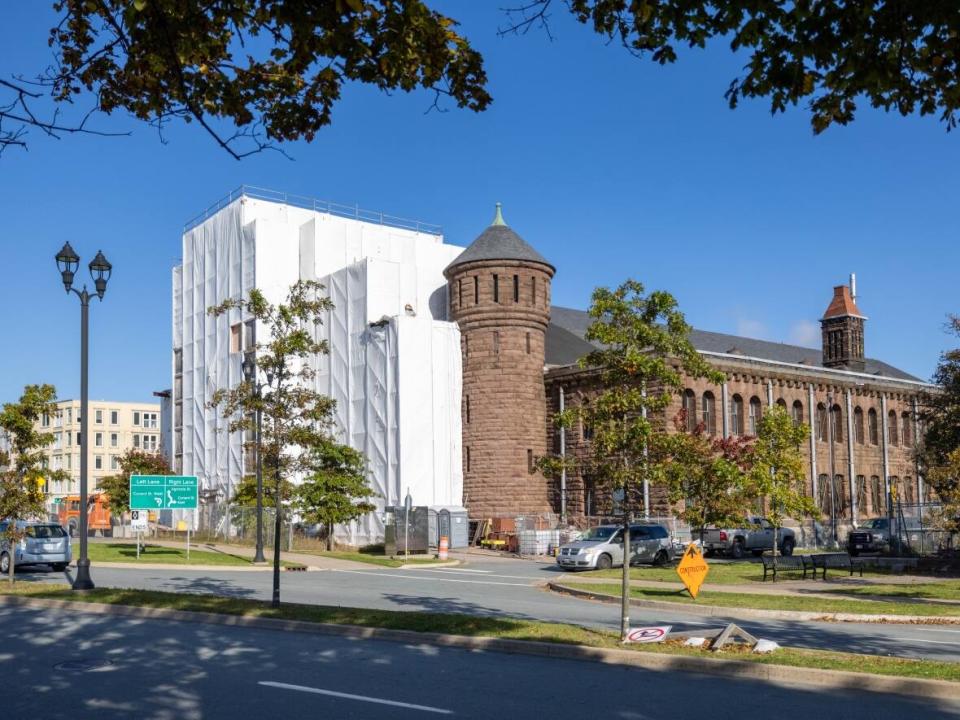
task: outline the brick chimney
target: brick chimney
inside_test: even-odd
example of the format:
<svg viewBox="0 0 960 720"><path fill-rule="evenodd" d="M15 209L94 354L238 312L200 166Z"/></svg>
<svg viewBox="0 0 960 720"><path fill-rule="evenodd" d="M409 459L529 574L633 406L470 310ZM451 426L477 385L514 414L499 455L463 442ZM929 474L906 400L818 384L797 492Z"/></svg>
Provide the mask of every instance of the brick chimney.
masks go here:
<svg viewBox="0 0 960 720"><path fill-rule="evenodd" d="M849 285L834 286L834 295L826 311L821 319L822 337L822 354L824 367L861 371L865 369L864 356L864 322L867 318L857 308Z"/></svg>

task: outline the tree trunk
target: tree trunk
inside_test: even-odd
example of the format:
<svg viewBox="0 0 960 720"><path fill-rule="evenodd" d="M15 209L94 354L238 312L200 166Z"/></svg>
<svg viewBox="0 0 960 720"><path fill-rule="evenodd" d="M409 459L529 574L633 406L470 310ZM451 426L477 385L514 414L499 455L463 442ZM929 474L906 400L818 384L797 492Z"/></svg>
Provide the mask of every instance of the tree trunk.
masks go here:
<svg viewBox="0 0 960 720"><path fill-rule="evenodd" d="M629 631L630 583L630 530L631 514L625 507L624 512L623 543L622 585L621 606L621 642L626 642ZM624 500L625 506L628 501L626 491L624 494Z"/></svg>
<svg viewBox="0 0 960 720"><path fill-rule="evenodd" d="M9 559L10 557L9 568L9 581L12 585L15 581L15 546L10 542Z"/></svg>
<svg viewBox="0 0 960 720"><path fill-rule="evenodd" d="M275 608L279 608L280 604L280 567L281 523L282 511L280 461L278 456L276 467L275 521L274 535L273 570L273 587L271 607Z"/></svg>
<svg viewBox="0 0 960 720"><path fill-rule="evenodd" d="M327 536L326 540L327 550L329 552L333 550L333 523L327 523Z"/></svg>

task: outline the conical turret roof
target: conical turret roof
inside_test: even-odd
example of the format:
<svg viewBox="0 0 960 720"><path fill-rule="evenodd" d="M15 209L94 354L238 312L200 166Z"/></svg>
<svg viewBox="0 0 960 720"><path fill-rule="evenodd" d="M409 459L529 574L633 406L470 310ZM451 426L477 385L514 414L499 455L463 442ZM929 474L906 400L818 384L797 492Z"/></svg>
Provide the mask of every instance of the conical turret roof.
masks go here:
<svg viewBox="0 0 960 720"><path fill-rule="evenodd" d="M555 269L546 259L504 222L501 209L501 204L497 202L495 218L492 223L452 262L446 267L446 272L462 264L478 261L503 260L536 262Z"/></svg>

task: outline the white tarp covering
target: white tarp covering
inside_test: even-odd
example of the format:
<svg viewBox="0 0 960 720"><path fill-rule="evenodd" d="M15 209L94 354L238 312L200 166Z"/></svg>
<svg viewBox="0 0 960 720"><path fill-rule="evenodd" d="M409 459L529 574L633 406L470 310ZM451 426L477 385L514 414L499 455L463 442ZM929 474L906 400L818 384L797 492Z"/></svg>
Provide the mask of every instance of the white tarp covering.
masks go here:
<svg viewBox="0 0 960 720"><path fill-rule="evenodd" d="M322 330L330 343L330 355L317 362L316 388L337 401L336 424L344 441L365 453L378 508L401 503L408 487L417 505L460 504L462 500L460 403L461 381L459 330L447 321L447 292L442 270L463 248L443 244L441 236L351 219L243 196L183 234L183 264L173 271L173 347L182 349L182 376L174 379L174 415L183 425L174 431L174 453L182 448L180 471L199 476L202 490L215 491L219 502L228 502L243 473L243 437L226 431L227 422L208 405L215 389L236 386L242 379L241 352L230 352L230 327L245 320L238 309L216 319L206 309L228 298L244 297L255 286L272 302L280 302L297 278L321 279L335 304ZM383 539L383 515L378 512L339 530L339 539L360 545Z"/></svg>
<svg viewBox="0 0 960 720"><path fill-rule="evenodd" d="M461 383L459 331L455 324L412 316L386 316L386 299L397 287L403 268L394 263L365 260L322 279L336 308L329 313L322 332L332 351L317 367L316 388L336 401L335 422L343 440L365 453L378 512L337 530L338 539L358 546L383 539L383 507L401 504L408 490L415 504L460 504L462 497L460 403Z"/></svg>

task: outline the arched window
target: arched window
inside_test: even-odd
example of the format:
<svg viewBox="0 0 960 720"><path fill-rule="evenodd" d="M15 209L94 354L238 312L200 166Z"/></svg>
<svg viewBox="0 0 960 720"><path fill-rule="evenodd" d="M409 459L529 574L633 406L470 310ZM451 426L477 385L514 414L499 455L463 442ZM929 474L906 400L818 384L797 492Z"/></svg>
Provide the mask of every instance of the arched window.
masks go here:
<svg viewBox="0 0 960 720"><path fill-rule="evenodd" d="M792 408L792 416L794 424L797 426L801 425L803 422L803 404L799 399L793 403Z"/></svg>
<svg viewBox="0 0 960 720"><path fill-rule="evenodd" d="M818 403L816 410L816 433L818 441L827 442L828 440L827 412L826 407L823 403Z"/></svg>
<svg viewBox="0 0 960 720"><path fill-rule="evenodd" d="M830 515L830 482L829 475L821 473L818 477L818 499L816 497L817 505L825 515Z"/></svg>
<svg viewBox="0 0 960 720"><path fill-rule="evenodd" d="M744 436L744 419L743 415L744 409L742 396L735 394L732 399L731 404L731 428L734 436Z"/></svg>
<svg viewBox="0 0 960 720"><path fill-rule="evenodd" d="M902 413L901 421L902 445L907 448L912 447L913 442L912 439L912 429L910 419L910 413L907 412Z"/></svg>
<svg viewBox="0 0 960 720"><path fill-rule="evenodd" d="M750 435L757 435L759 427L759 423L762 415L762 407L760 399L755 396L751 398L749 405L749 422L748 426Z"/></svg>
<svg viewBox="0 0 960 720"><path fill-rule="evenodd" d="M831 410L831 419L833 438L834 442L839 443L843 441L843 434L842 411L839 405L835 404Z"/></svg>
<svg viewBox="0 0 960 720"><path fill-rule="evenodd" d="M715 398L712 392L706 390L702 397L702 420L706 432L712 435L716 435L716 421Z"/></svg>
<svg viewBox="0 0 960 720"><path fill-rule="evenodd" d="M870 445L878 445L879 441L878 415L875 409L871 408L868 412L868 434Z"/></svg>
<svg viewBox="0 0 960 720"><path fill-rule="evenodd" d="M899 444L897 421L897 416L895 411L891 410L888 414L888 440L891 445L896 446Z"/></svg>
<svg viewBox="0 0 960 720"><path fill-rule="evenodd" d="M874 514L881 515L885 509L884 494L880 476L873 475L875 476L871 476L871 506Z"/></svg>
<svg viewBox="0 0 960 720"><path fill-rule="evenodd" d="M858 406L854 411L854 428L855 440L857 444L864 444L864 420L862 408Z"/></svg>
<svg viewBox="0 0 960 720"><path fill-rule="evenodd" d="M905 504L911 505L915 503L914 494L914 485L911 476L905 476L903 480L904 500Z"/></svg>
<svg viewBox="0 0 960 720"><path fill-rule="evenodd" d="M684 422L686 430L689 432L695 431L697 424L697 409L695 392L691 389L687 389L683 391L682 404L684 415Z"/></svg>
<svg viewBox="0 0 960 720"><path fill-rule="evenodd" d="M787 406L786 402L783 398L779 398L776 402L777 405L785 410L786 410Z"/></svg>

